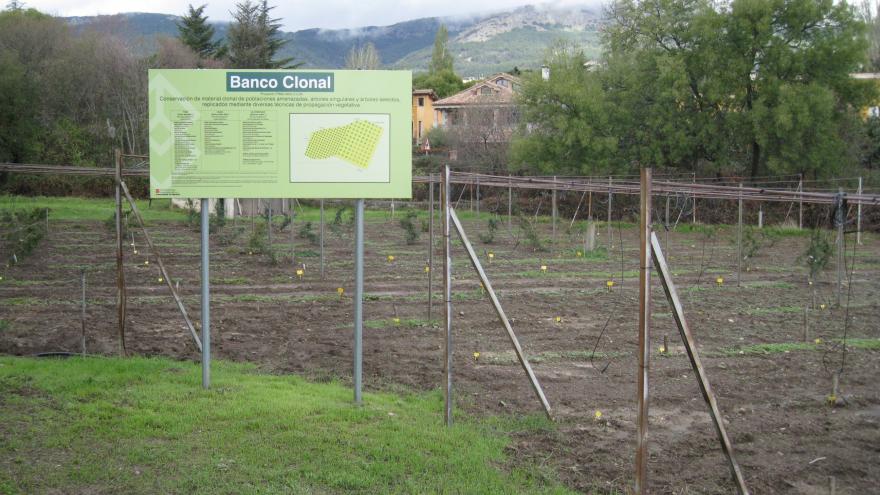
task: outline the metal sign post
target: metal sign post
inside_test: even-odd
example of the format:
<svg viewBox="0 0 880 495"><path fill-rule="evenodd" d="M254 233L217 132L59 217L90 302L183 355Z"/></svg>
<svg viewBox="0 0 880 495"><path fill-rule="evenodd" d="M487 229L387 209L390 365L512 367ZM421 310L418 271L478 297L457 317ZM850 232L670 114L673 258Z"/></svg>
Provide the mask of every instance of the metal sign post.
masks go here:
<svg viewBox="0 0 880 495"><path fill-rule="evenodd" d="M202 385L204 389L208 389L210 385L210 303L209 292L210 288L209 267L209 200L202 198L201 203L201 318L202 336L201 334L202 350Z"/></svg>
<svg viewBox="0 0 880 495"><path fill-rule="evenodd" d="M364 232L364 199L356 199L355 204L355 277L354 300L354 334L353 357L353 376L354 398L355 403L359 405L362 401L362 366L363 302L363 270L364 244L363 240Z"/></svg>

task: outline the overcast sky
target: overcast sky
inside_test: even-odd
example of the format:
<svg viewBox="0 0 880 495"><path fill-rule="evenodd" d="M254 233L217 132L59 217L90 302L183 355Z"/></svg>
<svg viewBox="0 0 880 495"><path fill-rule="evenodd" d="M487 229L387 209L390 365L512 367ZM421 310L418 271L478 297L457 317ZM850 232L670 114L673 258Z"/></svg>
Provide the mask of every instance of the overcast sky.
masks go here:
<svg viewBox="0 0 880 495"><path fill-rule="evenodd" d="M337 29L376 25L380 26L422 17L465 16L469 14L497 11L532 3L528 0L485 0L481 2L466 0L296 0L289 1L270 0L269 5L276 5L274 15L282 19L285 30L290 31L311 28ZM85 16L114 14L124 12L149 12L182 15L186 10L186 2L166 0L153 0L149 2L126 0L121 1L95 0L25 0L25 6L58 16ZM208 3L206 13L212 21L230 20L229 11L234 9L235 0L216 0ZM595 4L597 0L557 0L552 4ZM193 5L199 5L206 0L194 0Z"/></svg>

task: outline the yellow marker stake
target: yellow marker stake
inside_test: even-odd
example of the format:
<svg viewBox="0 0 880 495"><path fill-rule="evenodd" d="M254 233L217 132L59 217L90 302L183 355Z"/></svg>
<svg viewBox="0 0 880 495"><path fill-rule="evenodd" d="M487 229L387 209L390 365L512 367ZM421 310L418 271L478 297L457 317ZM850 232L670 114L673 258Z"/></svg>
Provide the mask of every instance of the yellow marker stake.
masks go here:
<svg viewBox="0 0 880 495"><path fill-rule="evenodd" d="M820 309L823 309L823 311L826 307L827 306L823 303L824 304L820 304Z"/></svg>
<svg viewBox="0 0 880 495"><path fill-rule="evenodd" d="M394 317L392 320L395 325L399 326L400 324L400 318L398 317Z"/></svg>
<svg viewBox="0 0 880 495"><path fill-rule="evenodd" d="M818 345L818 344L822 344L822 342L823 342L821 338L818 338L814 340L814 343Z"/></svg>
<svg viewBox="0 0 880 495"><path fill-rule="evenodd" d="M164 283L164 279L161 277L159 277L158 280L158 282L162 283L163 281Z"/></svg>
<svg viewBox="0 0 880 495"><path fill-rule="evenodd" d="M664 354L666 352L666 348L664 346L660 346L659 348L659 352L660 354Z"/></svg>
<svg viewBox="0 0 880 495"><path fill-rule="evenodd" d="M393 255L388 255L387 258L388 262L393 262L395 258Z"/></svg>
<svg viewBox="0 0 880 495"><path fill-rule="evenodd" d="M599 420L602 418L602 412L598 410L596 410L594 414L594 418L598 421Z"/></svg>
<svg viewBox="0 0 880 495"><path fill-rule="evenodd" d="M474 361L476 361L478 360L480 356L480 352L475 352L474 351L473 356Z"/></svg>
<svg viewBox="0 0 880 495"><path fill-rule="evenodd" d="M494 259L495 256L493 252L489 252L488 254L488 258L490 262Z"/></svg>
<svg viewBox="0 0 880 495"><path fill-rule="evenodd" d="M430 266L426 265L424 269L425 273L429 273L430 271Z"/></svg>
<svg viewBox="0 0 880 495"><path fill-rule="evenodd" d="M137 255L139 253L137 252L139 251L135 250L134 249L133 254Z"/></svg>
<svg viewBox="0 0 880 495"><path fill-rule="evenodd" d="M149 261L147 260L145 260L144 264L145 266L149 265Z"/></svg>
<svg viewBox="0 0 880 495"><path fill-rule="evenodd" d="M582 257L583 255L582 251L576 251L576 256L578 257Z"/></svg>
<svg viewBox="0 0 880 495"><path fill-rule="evenodd" d="M560 316L556 316L555 318L555 322L558 324L562 322L562 317Z"/></svg>
<svg viewBox="0 0 880 495"><path fill-rule="evenodd" d="M304 273L303 269L297 269L296 271L296 275L301 279Z"/></svg>
<svg viewBox="0 0 880 495"><path fill-rule="evenodd" d="M720 276L716 278L716 283L718 287L722 286L724 279Z"/></svg>
<svg viewBox="0 0 880 495"><path fill-rule="evenodd" d="M541 271L546 273L547 269L548 269L547 265L541 265L540 268Z"/></svg>
<svg viewBox="0 0 880 495"><path fill-rule="evenodd" d="M340 298L341 299L344 293L344 288L340 287L338 289L337 287L337 292Z"/></svg>
<svg viewBox="0 0 880 495"><path fill-rule="evenodd" d="M613 280L609 280L606 282L606 286L609 293L610 292L613 290L614 282Z"/></svg>

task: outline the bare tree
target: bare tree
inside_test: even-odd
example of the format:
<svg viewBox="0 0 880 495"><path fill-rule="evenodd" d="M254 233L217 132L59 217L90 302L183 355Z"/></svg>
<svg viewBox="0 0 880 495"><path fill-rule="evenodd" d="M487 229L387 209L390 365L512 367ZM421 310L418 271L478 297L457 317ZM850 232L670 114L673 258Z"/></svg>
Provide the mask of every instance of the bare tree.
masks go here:
<svg viewBox="0 0 880 495"><path fill-rule="evenodd" d="M373 70L378 69L381 65L381 61L379 53L372 41L360 46L353 46L346 58L346 69L369 70Z"/></svg>

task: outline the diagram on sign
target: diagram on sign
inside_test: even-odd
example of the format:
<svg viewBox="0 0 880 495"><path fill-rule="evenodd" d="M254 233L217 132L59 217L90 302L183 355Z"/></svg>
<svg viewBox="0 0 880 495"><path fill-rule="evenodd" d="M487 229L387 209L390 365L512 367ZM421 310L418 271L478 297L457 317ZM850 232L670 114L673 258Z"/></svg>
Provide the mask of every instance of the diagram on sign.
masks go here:
<svg viewBox="0 0 880 495"><path fill-rule="evenodd" d="M389 116L382 114L290 114L291 168L291 182L388 182L390 177L389 126Z"/></svg>

